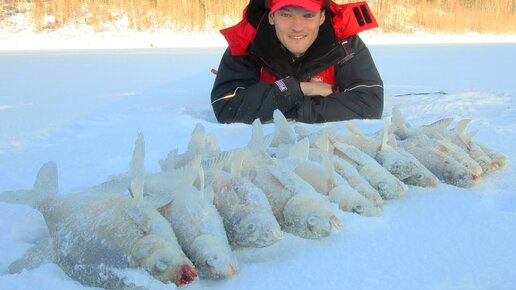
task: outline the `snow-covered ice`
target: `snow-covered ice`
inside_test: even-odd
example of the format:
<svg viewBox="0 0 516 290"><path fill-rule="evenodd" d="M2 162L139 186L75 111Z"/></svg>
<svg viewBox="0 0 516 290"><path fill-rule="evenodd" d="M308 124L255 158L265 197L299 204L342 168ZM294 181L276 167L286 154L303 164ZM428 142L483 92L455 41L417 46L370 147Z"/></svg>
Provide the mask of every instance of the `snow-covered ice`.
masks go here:
<svg viewBox="0 0 516 290"><path fill-rule="evenodd" d="M356 120L350 122L364 132L378 132L394 106L398 106L411 124L421 125L446 117L473 119L472 130L479 129L477 140L490 145L509 156L509 165L499 172L485 176L480 185L467 189L441 184L436 188L421 188L410 186L407 195L386 202L381 217L368 217L339 212L344 228L341 233L319 240L306 240L289 234L281 241L267 248L236 250L241 272L231 279L220 281L198 280L185 289L513 289L516 284L516 176L514 170L516 122L515 43L438 43L431 44L371 44L370 49L385 83L386 97L383 120ZM64 193L85 188L102 182L110 175L124 172L127 168L138 132L143 132L146 142L146 172L159 172L158 160L164 158L170 149L186 150L192 131L198 122L217 137L222 149L231 149L246 145L251 135L251 125L216 123L211 108L209 95L214 78L209 69L217 67L224 47L192 48L93 50L4 50L0 56L0 191L31 188L38 170L45 161L55 161L59 169L60 191ZM33 270L15 274L8 274L8 265L22 256L35 241L48 235L42 215L27 206L0 203L0 288L9 289L77 289L86 288L70 278L55 264L45 264ZM164 285L135 269L130 276L136 284L152 289L175 289L175 285ZM314 129L324 126L345 127L340 122L309 126ZM273 124L265 124L264 129L268 134L274 130Z"/></svg>

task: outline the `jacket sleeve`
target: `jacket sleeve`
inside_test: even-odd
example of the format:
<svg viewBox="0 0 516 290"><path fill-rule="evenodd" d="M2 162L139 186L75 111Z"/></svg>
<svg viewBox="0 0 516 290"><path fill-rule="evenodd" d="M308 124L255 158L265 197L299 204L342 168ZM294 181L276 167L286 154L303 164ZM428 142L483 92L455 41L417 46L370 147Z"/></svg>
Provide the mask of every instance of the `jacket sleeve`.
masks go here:
<svg viewBox="0 0 516 290"><path fill-rule="evenodd" d="M383 110L384 100L384 94L383 83L368 49L358 36L353 36L343 45L347 52L346 58L335 67L335 76L336 92L326 97L304 97L303 103L298 108L297 115L297 121L308 123L315 123L355 119L376 119L381 118Z"/></svg>
<svg viewBox="0 0 516 290"><path fill-rule="evenodd" d="M275 109L279 109L287 116L294 114L294 118L299 104L303 102L303 96L299 83L296 79L289 77L279 80L272 84L260 82L260 76L261 66L248 56L232 56L228 48L224 54L221 60L211 94L211 101L215 116L220 123L231 123L236 122L251 123L258 118L263 122L271 120Z"/></svg>

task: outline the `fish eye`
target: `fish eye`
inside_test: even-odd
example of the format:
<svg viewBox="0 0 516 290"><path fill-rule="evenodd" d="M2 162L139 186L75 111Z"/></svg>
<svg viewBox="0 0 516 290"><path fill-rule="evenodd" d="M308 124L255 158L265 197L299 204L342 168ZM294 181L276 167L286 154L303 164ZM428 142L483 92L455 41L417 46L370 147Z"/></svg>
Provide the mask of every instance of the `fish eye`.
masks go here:
<svg viewBox="0 0 516 290"><path fill-rule="evenodd" d="M461 173L460 172L458 176L460 179L464 179L466 176L466 172L462 172Z"/></svg>
<svg viewBox="0 0 516 290"><path fill-rule="evenodd" d="M415 176L417 180L420 180L424 178L423 174L419 173L420 174L416 174L416 176Z"/></svg>
<svg viewBox="0 0 516 290"><path fill-rule="evenodd" d="M168 267L166 262L165 262L162 260L161 260L157 262L154 267L157 272L162 272L166 271Z"/></svg>
<svg viewBox="0 0 516 290"><path fill-rule="evenodd" d="M307 219L307 224L311 226L313 226L317 224L318 218L317 216L309 216Z"/></svg>
<svg viewBox="0 0 516 290"><path fill-rule="evenodd" d="M360 205L355 205L357 206L353 207L353 211L354 213L358 213L359 214L363 212L363 207Z"/></svg>
<svg viewBox="0 0 516 290"><path fill-rule="evenodd" d="M250 223L247 225L247 229L249 233L251 233L255 232L257 227L256 226L254 223Z"/></svg>
<svg viewBox="0 0 516 290"><path fill-rule="evenodd" d="M212 256L206 259L206 264L211 267L215 267L218 261L218 257L216 256Z"/></svg>

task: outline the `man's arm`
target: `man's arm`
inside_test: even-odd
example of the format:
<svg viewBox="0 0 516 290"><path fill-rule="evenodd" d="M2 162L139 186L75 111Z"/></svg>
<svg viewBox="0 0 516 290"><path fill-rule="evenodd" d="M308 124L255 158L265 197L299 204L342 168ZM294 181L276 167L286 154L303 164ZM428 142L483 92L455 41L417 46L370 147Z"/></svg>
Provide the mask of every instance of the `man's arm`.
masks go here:
<svg viewBox="0 0 516 290"><path fill-rule="evenodd" d="M299 104L303 102L303 95L298 81L292 78L287 78L272 84L260 82L260 73L261 67L251 59L245 56L239 56L235 57L231 55L228 48L224 54L220 63L214 85L211 94L212 106L217 120L222 123L242 122L247 123L252 123L255 119L260 118L264 122L272 119L274 109L280 109L286 116L291 112L295 112Z"/></svg>
<svg viewBox="0 0 516 290"><path fill-rule="evenodd" d="M374 119L381 118L383 110L383 101L384 94L383 83L369 51L357 35L350 38L345 46L349 54L353 56L343 63L336 66L335 78L338 91L326 96L305 96L303 103L298 107L297 116L297 120L301 122L311 123L315 123L353 119Z"/></svg>

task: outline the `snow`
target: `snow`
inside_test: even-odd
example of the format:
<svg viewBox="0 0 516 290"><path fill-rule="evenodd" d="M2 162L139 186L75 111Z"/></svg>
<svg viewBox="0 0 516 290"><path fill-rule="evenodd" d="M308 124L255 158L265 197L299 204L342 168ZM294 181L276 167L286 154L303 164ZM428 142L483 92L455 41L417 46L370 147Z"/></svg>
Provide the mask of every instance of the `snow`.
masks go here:
<svg viewBox="0 0 516 290"><path fill-rule="evenodd" d="M236 249L241 271L236 277L221 281L198 280L184 289L512 289L516 283L516 207L514 161L516 151L511 140L516 132L516 85L514 75L516 42L481 36L457 38L415 36L412 41L406 36L379 36L380 41L369 41L374 35L365 38L385 83L386 94L383 120L355 120L351 123L365 132L378 132L394 106L398 106L412 125L424 124L446 117L473 119L472 130L478 130L477 141L490 145L509 157L509 165L499 172L485 176L481 184L468 190L440 183L437 188L410 187L406 196L385 203L381 217L366 217L340 212L344 227L342 232L321 240L306 240L289 234L279 243L263 249ZM246 146L251 134L251 126L242 124L217 124L210 107L209 95L214 78L209 69L217 67L224 46L206 40L208 36L184 38L180 45L155 41L175 35L141 38L128 35L126 43L108 36L68 39L55 35L49 38L28 34L23 37L0 35L0 191L32 188L36 173L43 163L50 160L58 162L60 191L64 193L88 187L104 181L108 176L126 171L138 132L143 132L146 142L146 172L159 172L158 160L164 158L170 149L185 151L195 124L200 123L217 137L223 150ZM55 264L45 264L35 269L9 275L7 267L39 239L48 236L42 215L27 206L0 203L0 288L7 289L78 289L87 288L70 278ZM129 270L130 277L137 284L150 289L176 289L175 285L164 285L138 270ZM308 126L314 130L328 125L343 129L343 122ZM263 126L267 134L275 130L272 124ZM155 42L154 49L143 49Z"/></svg>

